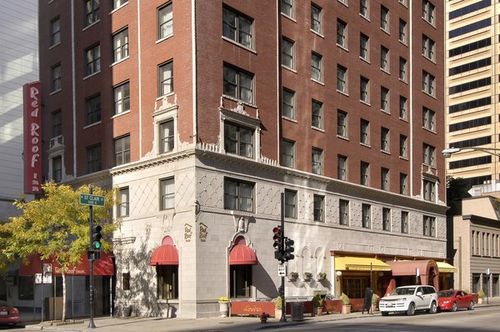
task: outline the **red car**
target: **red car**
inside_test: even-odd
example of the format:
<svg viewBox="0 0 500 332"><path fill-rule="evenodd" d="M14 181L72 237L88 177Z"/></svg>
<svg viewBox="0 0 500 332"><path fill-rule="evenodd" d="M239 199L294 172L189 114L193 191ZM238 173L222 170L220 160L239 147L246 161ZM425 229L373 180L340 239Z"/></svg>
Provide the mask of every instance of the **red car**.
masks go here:
<svg viewBox="0 0 500 332"><path fill-rule="evenodd" d="M459 309L464 309L473 310L476 302L477 302L477 294L469 294L463 291L455 290L446 290L444 291L438 291L438 305L440 310L445 311L456 311Z"/></svg>
<svg viewBox="0 0 500 332"><path fill-rule="evenodd" d="M0 325L15 325L19 323L21 321L19 312L17 308L11 306L4 302L0 302Z"/></svg>

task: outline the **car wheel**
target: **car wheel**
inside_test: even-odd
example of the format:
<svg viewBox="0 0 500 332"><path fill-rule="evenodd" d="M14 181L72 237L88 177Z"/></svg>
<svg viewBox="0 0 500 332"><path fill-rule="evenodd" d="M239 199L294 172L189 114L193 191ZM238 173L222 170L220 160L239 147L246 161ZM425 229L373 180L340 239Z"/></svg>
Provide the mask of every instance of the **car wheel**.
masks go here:
<svg viewBox="0 0 500 332"><path fill-rule="evenodd" d="M389 312L381 312L382 316L388 316Z"/></svg>
<svg viewBox="0 0 500 332"><path fill-rule="evenodd" d="M437 312L437 306L435 301L434 300L431 304L431 306L429 310L429 313L434 314Z"/></svg>
<svg viewBox="0 0 500 332"><path fill-rule="evenodd" d="M475 305L473 301L470 301L468 308L468 310L474 310Z"/></svg>
<svg viewBox="0 0 500 332"><path fill-rule="evenodd" d="M412 301L412 303L410 303L406 313L407 316L413 316L415 313L415 305Z"/></svg>
<svg viewBox="0 0 500 332"><path fill-rule="evenodd" d="M456 303L453 303L451 310L452 312L456 312L458 309L458 307Z"/></svg>

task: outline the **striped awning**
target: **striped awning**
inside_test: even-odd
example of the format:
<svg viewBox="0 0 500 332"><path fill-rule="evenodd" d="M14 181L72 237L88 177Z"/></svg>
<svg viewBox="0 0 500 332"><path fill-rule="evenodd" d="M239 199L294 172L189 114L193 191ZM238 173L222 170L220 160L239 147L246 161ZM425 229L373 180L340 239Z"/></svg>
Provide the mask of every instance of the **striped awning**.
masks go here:
<svg viewBox="0 0 500 332"><path fill-rule="evenodd" d="M391 271L391 267L387 264L379 259L366 257L360 257L347 256L343 257L335 257L335 270L346 271Z"/></svg>

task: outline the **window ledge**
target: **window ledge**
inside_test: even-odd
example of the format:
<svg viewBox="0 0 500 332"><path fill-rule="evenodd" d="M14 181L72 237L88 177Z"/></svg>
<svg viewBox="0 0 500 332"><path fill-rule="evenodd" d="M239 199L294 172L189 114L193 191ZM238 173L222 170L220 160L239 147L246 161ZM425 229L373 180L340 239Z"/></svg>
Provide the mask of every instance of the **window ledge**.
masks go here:
<svg viewBox="0 0 500 332"><path fill-rule="evenodd" d="M337 134L336 137L343 140L347 141L351 141L350 140L348 137Z"/></svg>
<svg viewBox="0 0 500 332"><path fill-rule="evenodd" d="M285 14L286 13L281 12L281 15L286 18L296 23L296 19L292 17Z"/></svg>
<svg viewBox="0 0 500 332"><path fill-rule="evenodd" d="M58 42L49 46L48 49L51 50L55 48L56 47L61 44L61 41Z"/></svg>
<svg viewBox="0 0 500 332"><path fill-rule="evenodd" d="M371 145L369 144L365 144L367 143L360 142L360 145L365 147L371 149Z"/></svg>
<svg viewBox="0 0 500 332"><path fill-rule="evenodd" d="M129 2L127 2L118 7L112 10L109 14L110 15L111 15L119 10L124 7L128 5Z"/></svg>
<svg viewBox="0 0 500 332"><path fill-rule="evenodd" d="M240 102L244 105L254 108L258 108L256 104L250 103L234 97L232 96L227 95L223 94L223 97L236 102Z"/></svg>
<svg viewBox="0 0 500 332"><path fill-rule="evenodd" d="M385 73L389 75L390 75L390 71L384 68L380 67L380 70ZM390 66L389 64L388 66Z"/></svg>
<svg viewBox="0 0 500 332"><path fill-rule="evenodd" d="M371 107L371 106L370 102L362 100L359 100L360 102L361 103Z"/></svg>
<svg viewBox="0 0 500 332"><path fill-rule="evenodd" d="M130 110L128 110L123 112L122 112L118 114L116 114L110 117L112 118L109 119L113 119L117 118L126 114L129 114L130 112Z"/></svg>
<svg viewBox="0 0 500 332"><path fill-rule="evenodd" d="M391 115L391 112L388 110L380 109L381 112L389 116Z"/></svg>
<svg viewBox="0 0 500 332"><path fill-rule="evenodd" d="M430 58L423 54L422 55L423 57L434 64L436 64L436 63L435 59Z"/></svg>
<svg viewBox="0 0 500 332"><path fill-rule="evenodd" d="M109 67L112 67L124 61L129 59L130 57L130 55L127 56L121 59L116 61L109 65Z"/></svg>
<svg viewBox="0 0 500 332"><path fill-rule="evenodd" d="M313 126L311 126L312 129L320 132L325 133L325 130L321 128Z"/></svg>
<svg viewBox="0 0 500 332"><path fill-rule="evenodd" d="M336 46L341 49L349 53L349 49L346 47L342 45L337 43Z"/></svg>
<svg viewBox="0 0 500 332"><path fill-rule="evenodd" d="M423 93L428 96L432 98L437 100L437 98L433 95L423 90L422 89L422 93Z"/></svg>
<svg viewBox="0 0 500 332"><path fill-rule="evenodd" d="M296 70L292 68L282 64L281 67L283 69L285 69L294 73L297 74L297 70Z"/></svg>
<svg viewBox="0 0 500 332"><path fill-rule="evenodd" d="M178 304L180 303L179 299L158 299L155 301L159 304Z"/></svg>
<svg viewBox="0 0 500 332"><path fill-rule="evenodd" d="M409 156L399 156L399 159L407 161L409 160L408 157Z"/></svg>
<svg viewBox="0 0 500 332"><path fill-rule="evenodd" d="M316 35L322 38L324 38L324 35L323 34L312 29L310 29L311 32Z"/></svg>
<svg viewBox="0 0 500 332"><path fill-rule="evenodd" d="M284 116L282 116L282 119L285 120L295 123L297 123L299 122L295 119Z"/></svg>
<svg viewBox="0 0 500 332"><path fill-rule="evenodd" d="M102 123L102 121L98 121L87 125L83 127L83 129L87 129L98 125Z"/></svg>
<svg viewBox="0 0 500 332"><path fill-rule="evenodd" d="M437 132L435 130L429 129L425 127L422 127L422 129L433 134L437 134Z"/></svg>
<svg viewBox="0 0 500 332"><path fill-rule="evenodd" d="M325 86L325 83L322 82L315 79L311 78L311 82L312 81L323 86Z"/></svg>
<svg viewBox="0 0 500 332"><path fill-rule="evenodd" d="M92 78L92 77L97 75L101 72L100 70L96 72L88 75L83 78L83 80L86 80Z"/></svg>
<svg viewBox="0 0 500 332"><path fill-rule="evenodd" d="M222 38L223 40L228 42L234 45L244 49L255 54L257 54L256 50L252 48L245 46L244 45L237 42L231 39L224 36L222 36Z"/></svg>
<svg viewBox="0 0 500 332"><path fill-rule="evenodd" d="M371 64L370 60L368 59L366 59L361 56L359 56L360 60L362 60L362 61L367 63L370 64Z"/></svg>
<svg viewBox="0 0 500 332"><path fill-rule="evenodd" d="M380 26L380 30L385 33L385 34L390 35L390 31L385 29L381 27ZM389 24L390 26L390 21Z"/></svg>
<svg viewBox="0 0 500 332"><path fill-rule="evenodd" d="M398 38L399 43L407 47L408 47L408 45L407 41L399 40Z"/></svg>
<svg viewBox="0 0 500 332"><path fill-rule="evenodd" d="M49 93L49 97L50 96L54 95L62 91L62 88L55 90Z"/></svg>
<svg viewBox="0 0 500 332"><path fill-rule="evenodd" d="M349 96L348 92L347 92L340 90L337 89L336 91L341 94L347 97L349 97Z"/></svg>
<svg viewBox="0 0 500 332"><path fill-rule="evenodd" d="M158 97L157 96L156 101L159 101L165 98L167 98L175 94L176 93L172 91L172 92L166 94Z"/></svg>
<svg viewBox="0 0 500 332"><path fill-rule="evenodd" d="M370 18L366 16L361 13L359 13L359 16L368 21L369 22L371 22Z"/></svg>
<svg viewBox="0 0 500 332"><path fill-rule="evenodd" d="M380 150L380 152L386 154L387 155L391 155L390 151L382 150Z"/></svg>
<svg viewBox="0 0 500 332"><path fill-rule="evenodd" d="M155 43L158 44L168 39L169 39L175 35L172 33L164 37L157 40L156 41Z"/></svg>
<svg viewBox="0 0 500 332"><path fill-rule="evenodd" d="M89 29L94 26L100 22L100 19L97 19L97 20L86 26L82 29L82 32L87 30L88 29Z"/></svg>
<svg viewBox="0 0 500 332"><path fill-rule="evenodd" d="M400 82L405 84L408 85L408 81L404 79L399 78L399 80Z"/></svg>
<svg viewBox="0 0 500 332"><path fill-rule="evenodd" d="M406 118L399 117L399 120L403 121L407 123L408 123L408 119Z"/></svg>

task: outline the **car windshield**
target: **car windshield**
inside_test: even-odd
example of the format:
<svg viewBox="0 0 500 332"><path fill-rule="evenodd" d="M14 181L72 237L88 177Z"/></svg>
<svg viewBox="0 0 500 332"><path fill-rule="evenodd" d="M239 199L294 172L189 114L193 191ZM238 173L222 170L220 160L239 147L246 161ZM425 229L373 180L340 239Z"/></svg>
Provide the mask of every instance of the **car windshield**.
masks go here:
<svg viewBox="0 0 500 332"><path fill-rule="evenodd" d="M438 296L441 297L451 297L455 294L454 293L453 291L440 291L439 293L438 291Z"/></svg>
<svg viewBox="0 0 500 332"><path fill-rule="evenodd" d="M404 288L397 288L393 291L391 295L413 295L415 291L415 287L406 287Z"/></svg>

